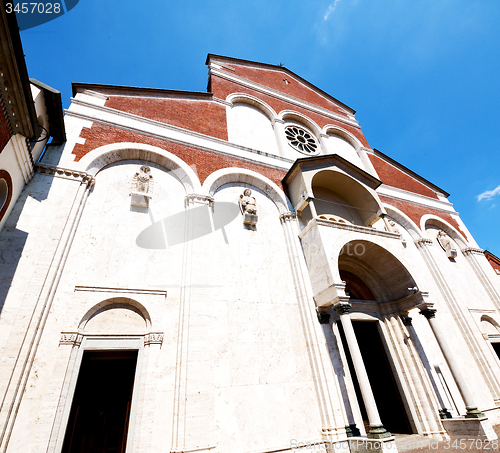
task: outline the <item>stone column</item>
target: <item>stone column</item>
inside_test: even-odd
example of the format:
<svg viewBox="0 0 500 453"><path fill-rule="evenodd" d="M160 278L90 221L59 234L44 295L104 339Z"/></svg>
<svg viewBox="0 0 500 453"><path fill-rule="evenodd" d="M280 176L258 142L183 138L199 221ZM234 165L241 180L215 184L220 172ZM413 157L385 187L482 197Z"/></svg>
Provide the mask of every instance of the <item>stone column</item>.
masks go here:
<svg viewBox="0 0 500 453"><path fill-rule="evenodd" d="M470 391L468 385L461 372L461 364L449 344L446 337L440 328L438 322L435 317L436 309L425 307L420 312L427 319L446 361L455 379L459 390L466 405L467 412L465 416L467 418L482 418L486 416L483 413L479 411L477 406L473 400L473 396Z"/></svg>
<svg viewBox="0 0 500 453"><path fill-rule="evenodd" d="M363 399L369 420L370 429L366 437L380 439L392 436L383 426L379 415L375 400L361 354L349 314L351 304L347 302L340 302L333 307L339 315L353 363Z"/></svg>

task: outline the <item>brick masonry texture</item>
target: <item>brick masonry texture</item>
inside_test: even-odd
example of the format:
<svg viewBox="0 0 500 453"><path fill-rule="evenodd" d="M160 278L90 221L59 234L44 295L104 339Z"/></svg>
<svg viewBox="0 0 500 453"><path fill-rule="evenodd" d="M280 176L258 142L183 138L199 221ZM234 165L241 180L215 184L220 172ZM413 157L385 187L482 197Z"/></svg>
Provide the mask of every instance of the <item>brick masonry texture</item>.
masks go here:
<svg viewBox="0 0 500 453"><path fill-rule="evenodd" d="M382 196L380 196L381 201L385 204L395 207L404 213L420 227L420 221L422 217L427 214L433 215L440 218L453 226L456 230L460 232L465 239L468 240L467 235L461 230L459 225L455 219L449 214L440 211L406 202Z"/></svg>
<svg viewBox="0 0 500 453"><path fill-rule="evenodd" d="M245 66L241 66L236 64L224 64L234 69L236 75L281 92L286 94L303 100L310 103L324 108L348 117L344 110L332 101L315 91L306 84L294 78L284 71Z"/></svg>
<svg viewBox="0 0 500 453"><path fill-rule="evenodd" d="M500 273L500 259L497 257L493 255L488 252L486 252L485 255L488 261L493 268L494 269Z"/></svg>
<svg viewBox="0 0 500 453"><path fill-rule="evenodd" d="M153 98L144 98L125 96L111 96L106 102L105 106L164 123L180 127L224 140L228 140L227 129L226 110L225 106L206 100L188 100Z"/></svg>
<svg viewBox="0 0 500 453"><path fill-rule="evenodd" d="M8 125L8 123L2 111L0 114L0 152L3 151L3 150L9 141L11 137L11 134Z"/></svg>
<svg viewBox="0 0 500 453"><path fill-rule="evenodd" d="M369 154L370 159L382 182L389 186L398 188L436 199L439 199L435 192L407 174L376 156Z"/></svg>
<svg viewBox="0 0 500 453"><path fill-rule="evenodd" d="M233 82L211 75L211 89L215 97L225 100L227 96L233 93L245 93L259 98L273 108L276 113L286 110L292 110L301 113L317 123L321 128L328 124L335 125L353 134L361 143L364 147L370 147L360 129L335 120L331 118L283 101L256 91ZM304 96L295 96L305 100ZM337 113L336 109L329 108Z"/></svg>
<svg viewBox="0 0 500 453"><path fill-rule="evenodd" d="M125 142L142 143L161 148L176 155L189 165L194 167L201 183L213 172L222 168L235 167L252 170L265 176L274 182L280 187L282 187L281 179L285 176L286 172L267 167L263 165L256 164L187 146L169 142L165 140L156 139L145 135L130 132L97 123L94 123L91 128L84 128L81 135L86 141L84 145L78 144L74 148L73 152L76 156L77 161L92 150L107 144Z"/></svg>

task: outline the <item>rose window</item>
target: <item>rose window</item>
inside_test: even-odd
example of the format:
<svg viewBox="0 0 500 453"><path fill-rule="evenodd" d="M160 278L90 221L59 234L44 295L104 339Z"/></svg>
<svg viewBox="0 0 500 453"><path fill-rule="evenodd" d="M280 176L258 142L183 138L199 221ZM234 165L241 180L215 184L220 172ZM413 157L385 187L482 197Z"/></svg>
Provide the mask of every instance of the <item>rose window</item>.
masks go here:
<svg viewBox="0 0 500 453"><path fill-rule="evenodd" d="M299 151L303 153L310 154L315 154L318 150L318 146L316 141L314 137L309 133L303 129L299 127L295 126L289 126L285 128L285 134L289 144L294 148Z"/></svg>

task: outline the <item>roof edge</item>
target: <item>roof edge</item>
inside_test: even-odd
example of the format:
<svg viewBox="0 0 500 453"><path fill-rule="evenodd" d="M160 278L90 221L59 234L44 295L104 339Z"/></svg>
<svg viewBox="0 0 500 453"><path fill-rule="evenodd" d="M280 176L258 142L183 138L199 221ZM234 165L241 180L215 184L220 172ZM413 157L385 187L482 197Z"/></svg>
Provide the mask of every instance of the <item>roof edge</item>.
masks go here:
<svg viewBox="0 0 500 453"><path fill-rule="evenodd" d="M374 155L385 160L399 169L404 172L410 175L425 185L426 185L448 198L450 194L439 187L413 171L397 161L393 159L379 150L375 148L373 148Z"/></svg>
<svg viewBox="0 0 500 453"><path fill-rule="evenodd" d="M104 91L111 95L120 95L120 93L137 94L137 95L144 94L155 96L164 97L180 96L191 98L198 98L210 100L213 99L213 94L209 92L188 91L178 90L151 88L130 86L126 86L106 84L101 84L77 82L72 82L72 89L73 97L76 96L79 89L84 89L103 92Z"/></svg>

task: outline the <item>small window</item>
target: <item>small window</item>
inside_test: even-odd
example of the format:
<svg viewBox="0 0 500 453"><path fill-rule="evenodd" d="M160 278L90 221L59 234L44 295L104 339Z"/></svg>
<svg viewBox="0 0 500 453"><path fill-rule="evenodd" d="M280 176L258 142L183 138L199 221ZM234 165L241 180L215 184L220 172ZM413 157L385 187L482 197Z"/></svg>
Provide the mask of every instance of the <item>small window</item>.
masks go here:
<svg viewBox="0 0 500 453"><path fill-rule="evenodd" d="M103 453L121 453L125 452L132 395L137 359L137 351L85 351L83 356L65 436L62 453L71 453L96 452Z"/></svg>

